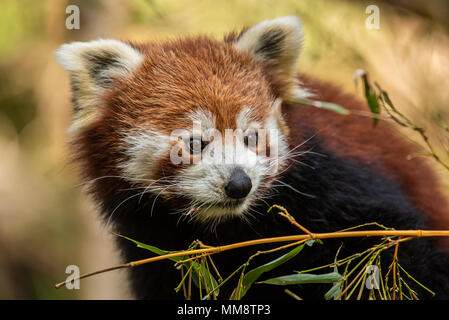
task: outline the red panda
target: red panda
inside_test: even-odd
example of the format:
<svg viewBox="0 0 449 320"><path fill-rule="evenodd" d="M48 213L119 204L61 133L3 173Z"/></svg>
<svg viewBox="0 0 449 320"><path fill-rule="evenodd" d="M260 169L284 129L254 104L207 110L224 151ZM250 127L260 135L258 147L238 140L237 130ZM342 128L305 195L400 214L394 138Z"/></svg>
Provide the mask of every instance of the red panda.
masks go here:
<svg viewBox="0 0 449 320"><path fill-rule="evenodd" d="M272 204L282 205L306 228L315 232L331 232L374 221L392 228L405 229L449 228L448 202L434 173L424 159L406 159L415 148L380 123L374 128L370 120L352 115L343 116L330 111L287 102L301 98L337 103L352 111L365 108L364 103L331 84L317 80L297 72L296 63L301 49L302 31L298 17L288 16L258 23L238 33L230 33L221 42L205 36L189 37L158 43L139 43L105 40L64 44L56 52L57 60L69 74L73 96L74 118L69 130L76 159L105 220L118 233L167 250L182 250L198 238L208 245L220 245L258 238L297 234L297 230L288 221L274 214L266 214ZM401 244L399 260L420 281L433 289L437 298L449 298L449 276L447 244L433 239L418 239ZM164 261L131 269L130 284L137 299L182 299L173 289L179 281L179 275L170 262ZM326 240L326 246L305 249L304 253L272 272L279 275L332 262L338 248L342 245L340 255L344 256L365 250L374 239L341 240ZM248 248L215 255L222 274L229 273L246 261L252 251ZM126 262L146 258L148 252L119 237L117 241ZM286 295L276 293L276 288L260 285L248 290L247 298L281 298ZM322 299L326 288L318 286L295 287L303 298ZM228 299L232 288L223 287L219 297Z"/></svg>

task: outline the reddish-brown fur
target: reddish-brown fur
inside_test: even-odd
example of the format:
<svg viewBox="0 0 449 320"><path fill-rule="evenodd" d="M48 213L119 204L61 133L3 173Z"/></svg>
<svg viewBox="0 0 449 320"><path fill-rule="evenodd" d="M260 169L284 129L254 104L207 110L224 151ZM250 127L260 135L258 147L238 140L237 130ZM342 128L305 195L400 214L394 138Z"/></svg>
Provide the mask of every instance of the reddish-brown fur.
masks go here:
<svg viewBox="0 0 449 320"><path fill-rule="evenodd" d="M104 103L100 105L102 117L93 123L76 138L86 149L80 148L79 153L89 153L91 157L99 158L101 165L88 169L89 176L119 174L116 169L120 163L126 160L123 154L125 146L121 145L120 134L124 132L131 133L138 128L155 128L161 133L168 135L175 129L190 128L192 123L189 117L196 108L208 109L216 118L217 129L224 133L224 129L235 129L235 117L245 107L250 107L253 111L256 122L267 118L271 111L270 107L275 97L268 86L263 63L253 59L250 54L238 52L229 44L202 37L168 42L161 45L147 44L134 44L135 47L145 54L145 59L130 79L121 79L105 96ZM186 165L173 166L168 157L161 159L159 176L175 172ZM112 151L112 155L96 154L97 149ZM100 134L105 139L94 139ZM80 157L86 159L90 157Z"/></svg>
<svg viewBox="0 0 449 320"><path fill-rule="evenodd" d="M272 101L282 93L283 80L268 72L269 66L263 62L255 60L250 54L239 52L232 47L230 41L237 38L233 35L221 42L202 37L185 39L161 44L134 44L146 57L131 79L120 80L107 94L101 107L102 116L75 137L75 142L80 146L78 156L84 161L86 177L93 178L108 175L119 175L118 164L127 160L119 137L122 132L131 132L137 128L147 126L155 128L168 136L172 130L191 126L191 121L186 117L197 107L208 109L217 117L217 130L235 129L235 117L246 105L254 110L258 121L268 118ZM395 179L407 194L411 202L428 216L431 226L440 229L449 229L448 201L442 192L437 177L425 159L407 157L416 151L412 145L380 123L373 128L372 120L354 115L344 116L328 111L306 106L284 104L283 111L291 132L290 137L291 144L296 144L308 138L303 128L311 129L340 157L355 159L372 168ZM301 75L300 79L315 95L314 99L338 103L351 110L367 110L363 102L331 85ZM161 158L158 177L173 174L182 167L171 164L168 158Z"/></svg>
<svg viewBox="0 0 449 320"><path fill-rule="evenodd" d="M210 192L215 186L226 193L224 165L205 170L199 165L180 172L193 164L174 164L170 159L166 138L176 129L192 128L191 117L197 109L207 110L215 117L216 127L223 134L225 129L236 129L236 116L246 107L251 109L255 120L262 124L280 109L272 109L275 100L302 94L302 90L292 90L297 82L315 95L311 99L339 104L348 109L369 112L364 102L353 95L345 94L336 86L301 75L294 79L290 72L294 59L281 59L283 50L293 50L295 59L299 53L300 31L298 20L291 17L282 19L278 29L269 28L251 40L260 38L259 47L251 41L246 47L234 45L242 34L232 33L222 42L204 37L193 37L162 43L130 44L142 54L113 42L106 46L112 53L104 52L98 46L105 42L95 42L90 55L78 51L86 47L76 44L71 47L64 46L59 58L71 76L77 116L93 106L88 104L96 101L94 117L75 121L74 153L81 163L85 181L92 181L90 187L104 217L113 224L116 232L148 244L168 250L180 250L197 238L213 246L234 242L291 234L297 230L280 216L264 214L273 203L287 207L293 217L315 232L330 232L375 221L389 227L449 229L448 201L427 158L408 158L417 150L414 146L381 122L374 128L372 118L353 115L341 115L331 111L298 104L294 105L284 103L281 110L284 120L277 119L283 133L289 132L287 138L292 154L279 154L291 159L281 165L278 173L259 170L256 175L261 180L251 201L257 215L250 220L234 218L229 210L230 219L217 219L217 233L210 232L194 219L187 221L192 208L220 200L220 194ZM432 238L401 244L400 261L421 281L437 292L438 297L449 297L449 275L447 271L447 257L436 247ZM134 268L130 271L133 290L137 298L177 298L174 291L176 270L162 262ZM371 246L370 239L341 242L332 241L315 251L302 254L277 270L276 276L333 262L337 251L350 256ZM182 177L190 185L203 188L192 196L186 186L169 195L159 194L147 188L152 180L168 176ZM231 273L254 252L230 252L217 257L223 275ZM148 252L121 238L116 239L126 261L135 261L147 257ZM87 75L72 74L83 72L71 59L73 52L78 52L90 68L94 92L83 86ZM267 296L262 286L261 291L252 291L252 297L278 297L271 287ZM314 291L300 293L312 298L322 297L325 292L321 286ZM220 297L229 297L234 288L227 284L220 288ZM77 101L77 93L102 96ZM382 262L384 270L393 257L391 249ZM178 180L172 185L168 179L165 186L178 188ZM206 181L216 173L222 180ZM135 185L141 176L145 179L139 189ZM449 241L440 242L449 249ZM132 143L139 144L136 152ZM292 150L300 144L303 149ZM278 291L281 298L283 288Z"/></svg>

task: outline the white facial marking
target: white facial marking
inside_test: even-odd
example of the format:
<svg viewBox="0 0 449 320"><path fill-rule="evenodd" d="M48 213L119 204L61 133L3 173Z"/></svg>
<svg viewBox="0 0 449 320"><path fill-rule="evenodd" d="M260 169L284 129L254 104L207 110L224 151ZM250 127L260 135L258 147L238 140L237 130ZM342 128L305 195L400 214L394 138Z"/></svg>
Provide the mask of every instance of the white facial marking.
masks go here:
<svg viewBox="0 0 449 320"><path fill-rule="evenodd" d="M214 129L215 127L215 118L212 113L208 110L198 108L191 114L189 118L195 123L199 125L202 131L205 131L209 129Z"/></svg>
<svg viewBox="0 0 449 320"><path fill-rule="evenodd" d="M260 194L259 188L263 180L268 176L272 176L278 171L279 165L273 157L283 155L288 149L285 138L278 128L275 112L264 124L256 122L251 115L251 109L245 107L236 117L237 130L225 130L224 137L214 138L204 150L199 162L190 166L179 172L178 184L184 195L193 200L191 206L198 208L194 211L195 219L207 223L215 224L224 219L234 216L242 216ZM226 206L236 200L227 196L224 189L232 174L237 168L242 169L251 180L252 187L249 193L237 206ZM261 143L270 142L270 151L280 149L274 154L258 154L256 150L245 145L243 138L249 129L269 135Z"/></svg>
<svg viewBox="0 0 449 320"><path fill-rule="evenodd" d="M126 147L126 154L130 159L122 165L122 169L126 177L130 178L131 182L135 183L142 182L142 179L151 179L157 167L157 160L166 157L169 151L170 145L170 137L153 130L148 130L133 134L129 134L122 139Z"/></svg>
<svg viewBox="0 0 449 320"><path fill-rule="evenodd" d="M246 108L236 115L235 121L240 127L235 130L230 130L223 138L220 134L212 139L198 156L198 161L191 163L186 167L175 174L172 179L158 181L154 186L154 173L157 169L158 159L163 159L169 156L173 147L173 135L169 136L160 133L154 130L145 130L132 134L126 135L123 139L126 149L126 154L129 159L122 167L124 173L133 183L146 185L149 192L162 197L170 193L171 189L165 190L166 187L175 188L174 194L179 194L191 201L186 212L193 208L192 218L201 222L215 225L224 219L235 216L243 217L253 203L262 195L260 188L266 178L274 176L282 165L277 162L288 150L285 138L279 129L275 112L263 123L256 122L252 116L250 109ZM242 199L237 200L229 197L226 193L225 188L236 169L242 169L250 179L252 187L248 194ZM191 116L193 123L191 128L177 129L178 133L188 137L192 136L193 131L212 130L217 134L221 133L213 127L214 119L210 113L198 111ZM258 149L263 149L261 145L250 147L245 144L243 137L253 127L260 134L260 143L269 143L270 154L258 154ZM176 134L175 139L181 143L185 140L179 140Z"/></svg>
<svg viewBox="0 0 449 320"><path fill-rule="evenodd" d="M236 117L236 127L244 131L249 128L258 129L261 125L252 120L254 118L252 113L254 112L248 107L245 107Z"/></svg>

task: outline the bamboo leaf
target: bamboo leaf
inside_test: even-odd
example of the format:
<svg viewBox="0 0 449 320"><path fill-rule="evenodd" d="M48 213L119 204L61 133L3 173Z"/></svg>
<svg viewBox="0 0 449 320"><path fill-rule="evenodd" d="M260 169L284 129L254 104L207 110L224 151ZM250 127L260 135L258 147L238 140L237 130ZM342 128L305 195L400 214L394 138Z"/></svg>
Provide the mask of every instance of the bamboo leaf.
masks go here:
<svg viewBox="0 0 449 320"><path fill-rule="evenodd" d="M325 300L336 300L340 296L341 290L341 281L338 281L334 283L334 284L331 288L324 296Z"/></svg>
<svg viewBox="0 0 449 320"><path fill-rule="evenodd" d="M130 238L122 235L117 235L128 240L136 244L138 246L137 247L145 249L150 251L158 255L163 255L175 252L177 251L168 251L160 249L154 246L148 245ZM169 259L176 262L183 260L186 257L173 257Z"/></svg>
<svg viewBox="0 0 449 320"><path fill-rule="evenodd" d="M270 271L293 258L303 249L304 245L303 243L286 254L270 262L258 267L251 270L244 276L242 283L242 290L240 298L243 297L250 288L255 281L264 273Z"/></svg>
<svg viewBox="0 0 449 320"><path fill-rule="evenodd" d="M326 292L324 296L325 300L337 300L339 297L341 292L343 279L339 281L335 282L331 288L328 292ZM338 266L337 268L338 263L337 258L341 248L341 245L340 248L338 250L334 259L334 261L335 267L334 265L333 272L335 273L339 273L338 270Z"/></svg>
<svg viewBox="0 0 449 320"><path fill-rule="evenodd" d="M216 280L213 276L205 266L195 261L192 260L185 263L188 270L192 265L192 278L196 286L200 289L200 278L206 285L211 291L218 286L218 282ZM160 249L154 246L148 245L125 236L119 234L119 236L128 240L134 243L139 247L150 251L158 255L163 255L175 252L177 251L168 251ZM170 260L175 262L179 262L188 258L188 256L171 257ZM218 289L214 291L214 295L218 295L219 291ZM201 286L202 287L204 290L204 286Z"/></svg>
<svg viewBox="0 0 449 320"><path fill-rule="evenodd" d="M190 262L193 264L192 274L192 278L196 286L202 290L205 289L207 294L212 291L214 296L218 296L219 292L219 289L215 289L218 287L218 283L213 276L205 266L206 265L193 261ZM200 286L200 279L202 284Z"/></svg>
<svg viewBox="0 0 449 320"><path fill-rule="evenodd" d="M297 98L293 99L287 100L287 102L292 103L296 103L308 105L319 108L321 108L333 111L342 115L346 115L350 114L350 111L345 108L344 107L334 103L328 102L318 101L301 98Z"/></svg>
<svg viewBox="0 0 449 320"><path fill-rule="evenodd" d="M380 105L378 101L379 97L376 96L375 91L372 87L369 82L367 73L363 70L357 70L354 79L354 81L357 85L357 81L360 77L361 78L363 83L364 89L364 93L367 104L370 110L373 114L379 115L381 111ZM376 126L378 122L378 118L373 118L373 125Z"/></svg>
<svg viewBox="0 0 449 320"><path fill-rule="evenodd" d="M377 98L372 89L367 81L364 81L365 89L365 96L368 106L370 110L373 114L380 114L380 107ZM374 122L377 123L379 119L375 118L374 117Z"/></svg>
<svg viewBox="0 0 449 320"><path fill-rule="evenodd" d="M317 274L294 274L273 278L264 281L261 283L276 285L291 285L313 283L334 283L342 280L342 276L338 273L332 272L331 273L321 274L315 275Z"/></svg>

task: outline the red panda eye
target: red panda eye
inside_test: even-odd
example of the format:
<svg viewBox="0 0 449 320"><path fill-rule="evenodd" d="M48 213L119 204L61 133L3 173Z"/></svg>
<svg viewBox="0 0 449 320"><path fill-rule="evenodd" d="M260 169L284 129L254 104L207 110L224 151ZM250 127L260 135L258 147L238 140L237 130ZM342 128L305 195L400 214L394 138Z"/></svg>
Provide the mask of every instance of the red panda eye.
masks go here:
<svg viewBox="0 0 449 320"><path fill-rule="evenodd" d="M249 147L256 147L258 144L258 133L256 132L251 132L246 135L245 134L244 141L245 145Z"/></svg>
<svg viewBox="0 0 449 320"><path fill-rule="evenodd" d="M188 143L188 147L190 154L198 154L206 147L207 143L200 138L197 138L191 137Z"/></svg>

